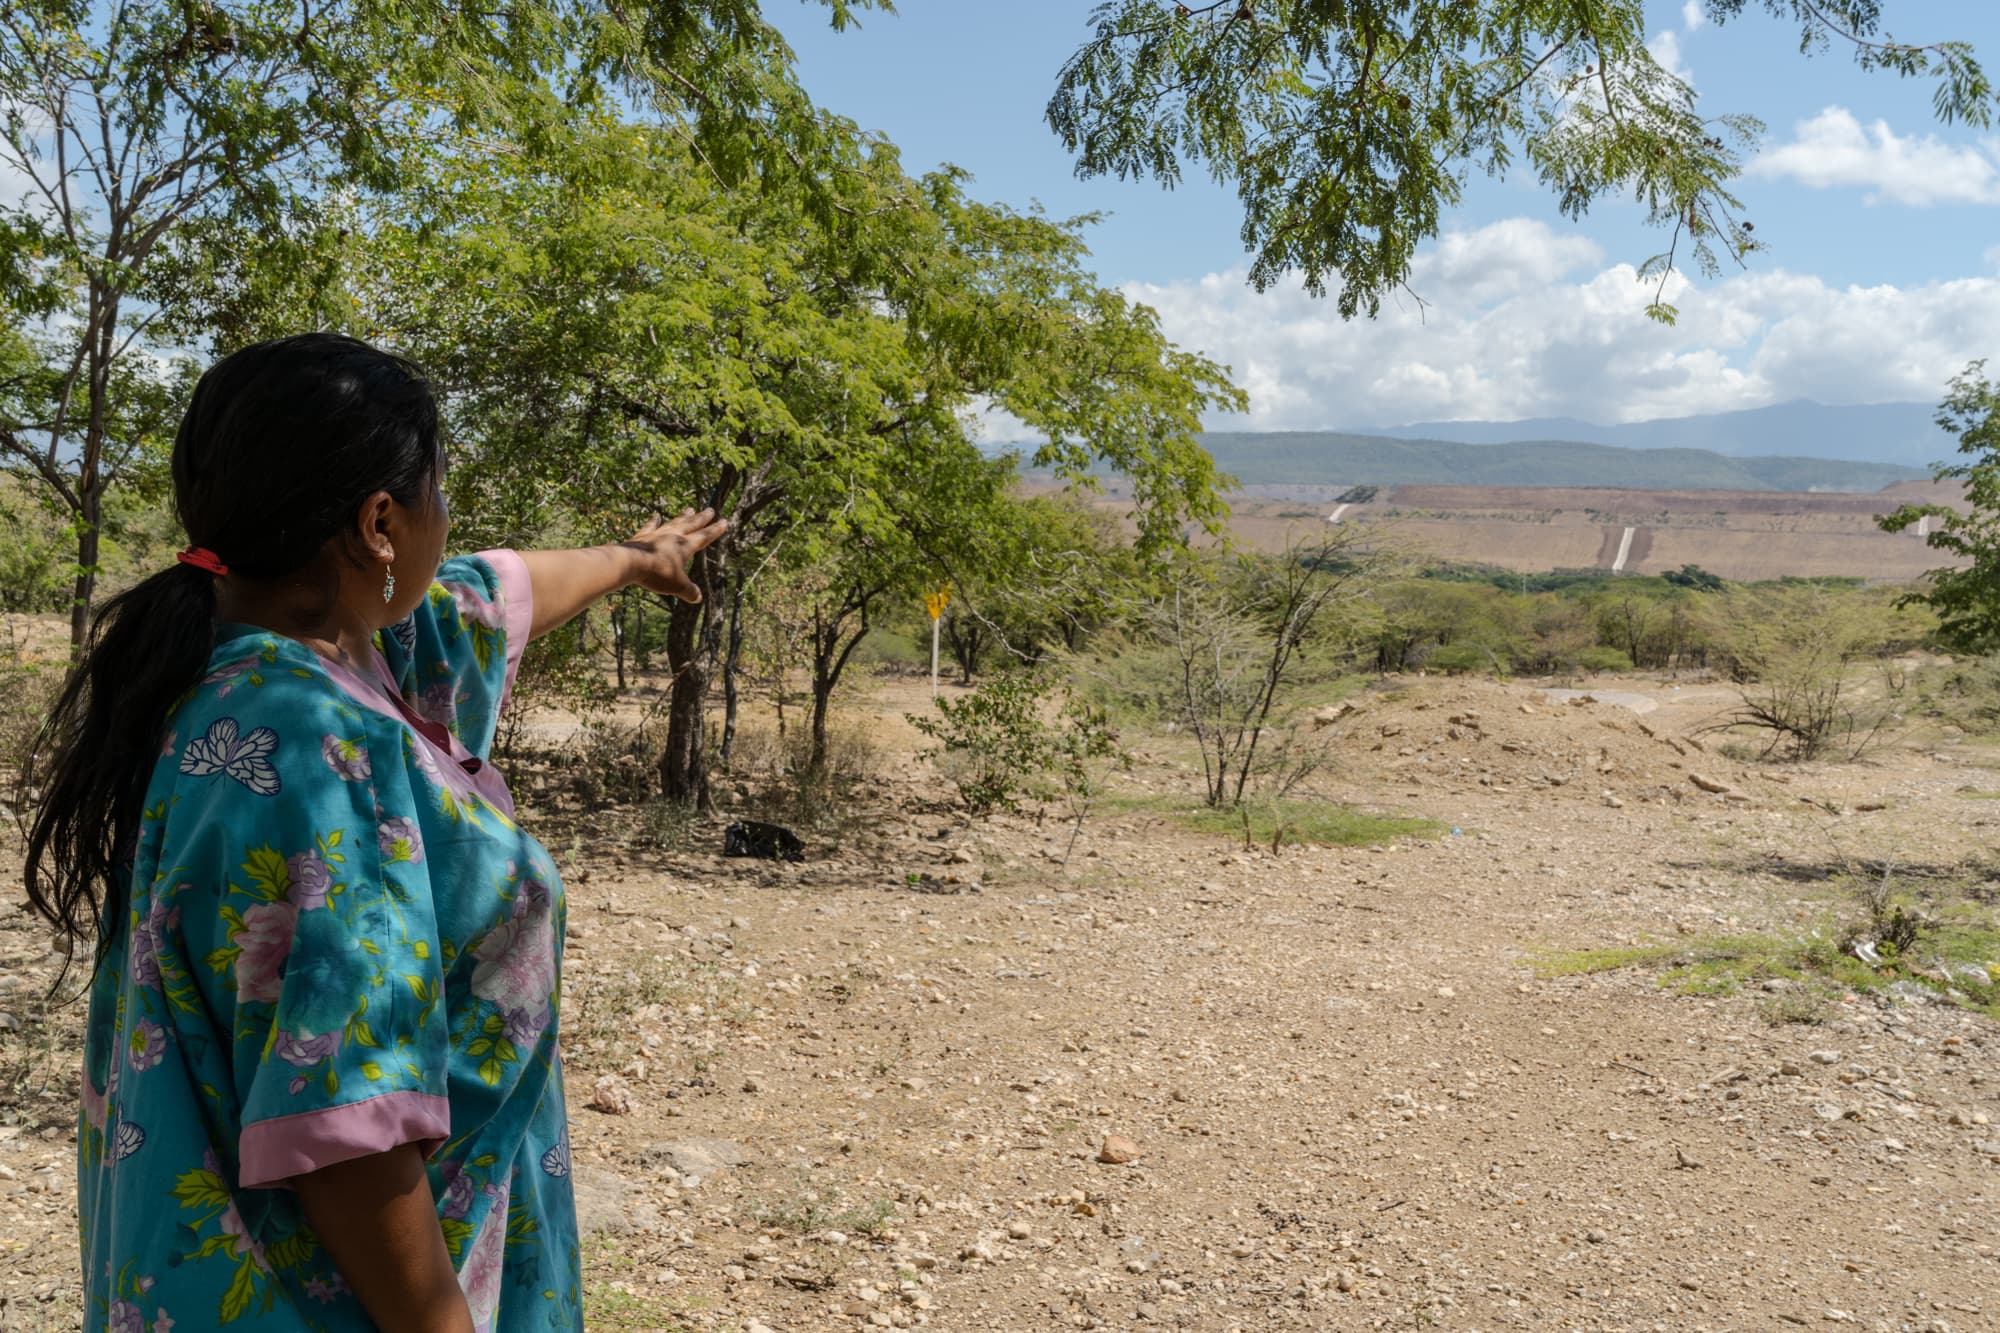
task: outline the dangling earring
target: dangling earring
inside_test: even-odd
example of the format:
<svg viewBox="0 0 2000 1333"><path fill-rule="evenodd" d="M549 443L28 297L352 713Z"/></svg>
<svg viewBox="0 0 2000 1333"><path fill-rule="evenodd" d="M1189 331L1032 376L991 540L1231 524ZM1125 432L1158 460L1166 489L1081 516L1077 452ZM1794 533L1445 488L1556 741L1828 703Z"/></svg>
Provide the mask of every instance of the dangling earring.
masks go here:
<svg viewBox="0 0 2000 1333"><path fill-rule="evenodd" d="M393 600L396 582L393 570L388 570L385 575L385 582L383 587L382 596L383 601L387 603Z"/></svg>

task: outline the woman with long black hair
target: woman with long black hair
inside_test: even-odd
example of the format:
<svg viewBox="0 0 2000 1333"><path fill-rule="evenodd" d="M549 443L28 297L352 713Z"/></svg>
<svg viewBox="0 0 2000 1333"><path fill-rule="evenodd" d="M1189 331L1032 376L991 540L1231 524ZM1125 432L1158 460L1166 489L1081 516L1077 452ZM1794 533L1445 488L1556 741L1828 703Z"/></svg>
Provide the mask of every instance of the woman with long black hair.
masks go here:
<svg viewBox="0 0 2000 1333"><path fill-rule="evenodd" d="M524 644L613 590L633 584L696 601L685 564L724 531L706 512L652 525L624 544L576 551L486 554L441 562L447 535L436 395L416 367L351 338L315 333L255 345L221 360L201 378L173 447L177 513L192 542L175 564L106 604L55 710L28 778L40 791L25 858L32 904L94 956L77 1160L88 1327L126 1333L203 1329L526 1331L582 1328L579 1264L557 1037L565 898L551 858L521 828L488 750Z"/></svg>

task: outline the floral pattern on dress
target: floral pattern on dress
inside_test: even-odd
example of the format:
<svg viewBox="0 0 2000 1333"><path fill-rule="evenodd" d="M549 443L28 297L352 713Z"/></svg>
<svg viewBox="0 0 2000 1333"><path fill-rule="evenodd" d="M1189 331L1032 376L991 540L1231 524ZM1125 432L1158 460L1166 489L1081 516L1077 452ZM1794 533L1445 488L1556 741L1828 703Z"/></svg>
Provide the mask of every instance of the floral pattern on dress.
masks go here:
<svg viewBox="0 0 2000 1333"><path fill-rule="evenodd" d="M224 627L204 682L177 708L146 793L129 909L92 988L78 1138L78 1200L91 1328L123 1333L172 1333L173 1328L361 1333L374 1327L282 1181L352 1155L417 1141L425 1150L442 1233L480 1327L494 1333L582 1329L580 1277L557 1038L564 897L547 852L456 774L456 762L418 739L398 708L451 727L472 756L485 763L526 613L525 566L508 553L448 562L418 613L376 640L403 700L362 698L299 643L245 627Z"/></svg>

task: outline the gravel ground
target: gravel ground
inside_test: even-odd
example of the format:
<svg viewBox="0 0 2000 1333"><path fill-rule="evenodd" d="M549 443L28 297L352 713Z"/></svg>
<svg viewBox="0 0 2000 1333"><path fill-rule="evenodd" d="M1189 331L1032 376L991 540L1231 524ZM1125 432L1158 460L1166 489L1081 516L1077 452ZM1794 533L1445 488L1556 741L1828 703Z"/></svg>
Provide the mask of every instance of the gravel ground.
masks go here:
<svg viewBox="0 0 2000 1333"><path fill-rule="evenodd" d="M1773 1021L1783 989L1692 996L1637 968L1542 978L1535 965L1565 951L1751 931L1799 931L1839 906L1829 871L1869 857L1946 868L1984 851L1992 803L1966 798L2000 754L1967 744L1897 742L1867 765L1745 768L1695 734L1723 701L1715 691L1647 687L1656 709L1548 701L1528 686L1420 682L1370 700L1332 724L1344 757L1323 795L1440 821L1452 834L1386 846L1253 852L1129 809L1089 824L1064 864L1068 828L1018 817L969 823L906 755L884 780L872 826L797 867L643 849L634 811L544 812L571 886L565 1022L578 1186L590 1226L591 1328L794 1332L879 1326L975 1331L1158 1326L1180 1329L1759 1330L1850 1324L1883 1331L2000 1329L2000 1135L1994 1023L1957 1005L1833 992L1801 1022ZM0 886L0 1328L77 1328L72 1167L75 1009L45 1018L31 1004L51 975L46 933L17 909L18 867ZM1133 792L1186 789L1185 757L1162 749L1132 775ZM889 686L877 701L885 720L917 706L918 691Z"/></svg>

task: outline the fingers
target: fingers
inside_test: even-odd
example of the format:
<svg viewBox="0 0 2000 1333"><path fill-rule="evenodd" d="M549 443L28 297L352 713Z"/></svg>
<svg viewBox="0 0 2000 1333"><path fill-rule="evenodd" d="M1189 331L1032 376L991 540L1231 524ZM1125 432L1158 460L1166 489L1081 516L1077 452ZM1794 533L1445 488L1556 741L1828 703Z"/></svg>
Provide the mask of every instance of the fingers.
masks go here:
<svg viewBox="0 0 2000 1333"><path fill-rule="evenodd" d="M706 522L702 527L687 534L685 539L691 553L706 549L728 533L731 527L730 521L722 519L714 519L710 516L711 521Z"/></svg>

